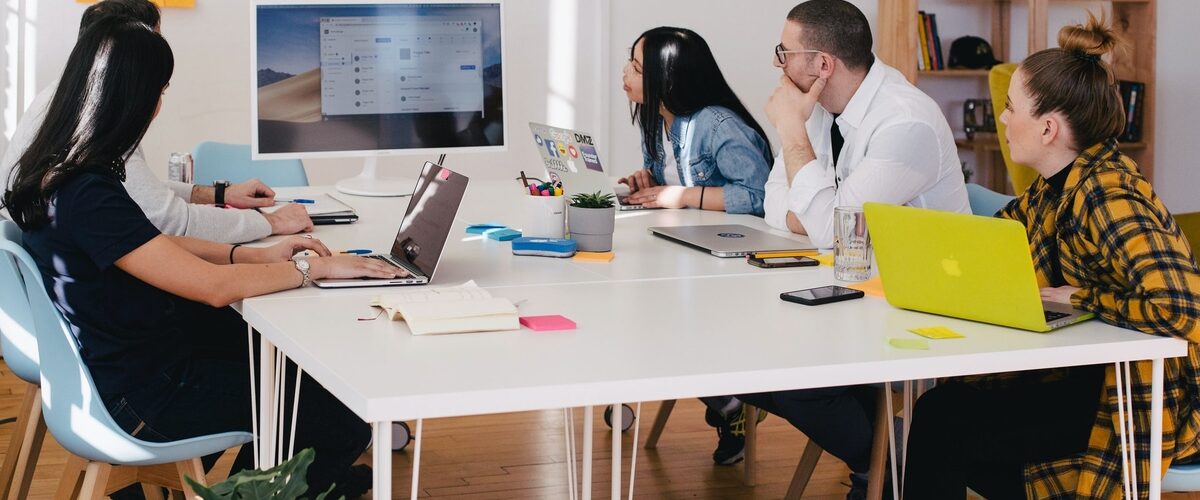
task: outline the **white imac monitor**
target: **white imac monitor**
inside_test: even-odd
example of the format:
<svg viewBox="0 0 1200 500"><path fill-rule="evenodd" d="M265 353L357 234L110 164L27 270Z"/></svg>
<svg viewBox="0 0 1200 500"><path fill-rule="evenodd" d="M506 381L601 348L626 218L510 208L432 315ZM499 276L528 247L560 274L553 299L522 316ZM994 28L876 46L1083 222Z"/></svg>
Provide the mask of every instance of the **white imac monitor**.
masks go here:
<svg viewBox="0 0 1200 500"><path fill-rule="evenodd" d="M502 0L368 0L346 1L320 0L253 0L251 4L253 37L251 119L253 157L257 160L364 157L363 173L337 183L338 190L351 194L374 196L411 195L414 181L380 176L375 161L379 156L405 154L432 156L445 153L503 151L506 147L506 131L502 36L503 22Z"/></svg>

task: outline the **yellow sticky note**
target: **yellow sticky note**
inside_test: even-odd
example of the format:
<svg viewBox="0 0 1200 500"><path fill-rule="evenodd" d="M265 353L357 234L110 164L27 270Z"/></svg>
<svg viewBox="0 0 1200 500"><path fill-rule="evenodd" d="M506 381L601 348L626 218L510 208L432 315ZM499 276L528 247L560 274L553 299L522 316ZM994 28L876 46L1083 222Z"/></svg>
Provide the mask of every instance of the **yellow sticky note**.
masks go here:
<svg viewBox="0 0 1200 500"><path fill-rule="evenodd" d="M573 258L575 261L599 262L611 262L615 256L613 252L577 252Z"/></svg>
<svg viewBox="0 0 1200 500"><path fill-rule="evenodd" d="M880 276L877 275L869 280L846 286L849 288L862 291L867 295L875 297L884 298L885 296L883 285Z"/></svg>
<svg viewBox="0 0 1200 500"><path fill-rule="evenodd" d="M943 339L964 338L964 336L944 326L930 326L932 327L915 328L908 330L911 332L930 339Z"/></svg>
<svg viewBox="0 0 1200 500"><path fill-rule="evenodd" d="M823 254L812 256L812 258L818 261L821 265L828 266L833 266L834 262L834 256L831 252L827 254Z"/></svg>
<svg viewBox="0 0 1200 500"><path fill-rule="evenodd" d="M902 338L889 338L888 341L889 345L897 349L916 350L929 350L928 342L924 339Z"/></svg>

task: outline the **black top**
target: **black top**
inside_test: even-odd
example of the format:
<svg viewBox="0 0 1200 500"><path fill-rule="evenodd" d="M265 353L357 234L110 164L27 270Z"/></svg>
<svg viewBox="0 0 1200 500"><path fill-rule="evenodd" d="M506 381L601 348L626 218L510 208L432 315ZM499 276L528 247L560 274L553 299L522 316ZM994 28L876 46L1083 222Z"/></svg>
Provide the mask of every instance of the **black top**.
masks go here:
<svg viewBox="0 0 1200 500"><path fill-rule="evenodd" d="M1061 270L1061 265L1058 256L1058 247L1055 245L1048 246L1050 255L1048 261L1050 265L1046 272L1050 287L1059 287L1067 284ZM1051 198L1057 199L1060 196L1073 166L1069 165L1051 177L1045 180L1050 187L1046 194Z"/></svg>
<svg viewBox="0 0 1200 500"><path fill-rule="evenodd" d="M154 375L190 356L191 347L180 327L182 319L175 309L185 300L145 283L116 267L115 262L160 234L130 197L119 180L110 175L83 173L69 180L52 196L49 212L51 222L39 230L25 233L23 241L41 270L48 292L71 326L80 346L82 357L101 393L108 395L124 393L145 384Z"/></svg>

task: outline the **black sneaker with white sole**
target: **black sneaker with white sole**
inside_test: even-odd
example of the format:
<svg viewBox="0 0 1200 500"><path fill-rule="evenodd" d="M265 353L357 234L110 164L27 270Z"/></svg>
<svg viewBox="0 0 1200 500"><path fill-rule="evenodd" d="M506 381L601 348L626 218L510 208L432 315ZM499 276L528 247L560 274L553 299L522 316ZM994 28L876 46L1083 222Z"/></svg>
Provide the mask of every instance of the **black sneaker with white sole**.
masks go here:
<svg viewBox="0 0 1200 500"><path fill-rule="evenodd" d="M705 421L716 429L718 438L718 444L712 455L714 463L721 465L732 465L744 460L745 444L745 437L744 433L735 434L731 426L731 420L712 410L706 410Z"/></svg>

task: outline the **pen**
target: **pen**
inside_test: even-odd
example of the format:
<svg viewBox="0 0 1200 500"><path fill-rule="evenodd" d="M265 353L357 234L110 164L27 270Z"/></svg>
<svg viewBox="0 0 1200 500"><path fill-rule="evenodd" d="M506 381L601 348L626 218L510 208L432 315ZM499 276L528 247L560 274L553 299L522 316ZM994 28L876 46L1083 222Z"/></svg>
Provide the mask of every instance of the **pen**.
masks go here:
<svg viewBox="0 0 1200 500"><path fill-rule="evenodd" d="M524 171L520 171L520 176L522 183L523 181L524 186L528 187L529 185L528 180Z"/></svg>
<svg viewBox="0 0 1200 500"><path fill-rule="evenodd" d="M277 199L276 202L279 203L289 203L310 204L315 204L316 202L315 200L311 199L295 198L297 199Z"/></svg>
<svg viewBox="0 0 1200 500"><path fill-rule="evenodd" d="M344 250L337 252L340 254L344 254L365 255L373 253L368 249L350 249L348 250Z"/></svg>

